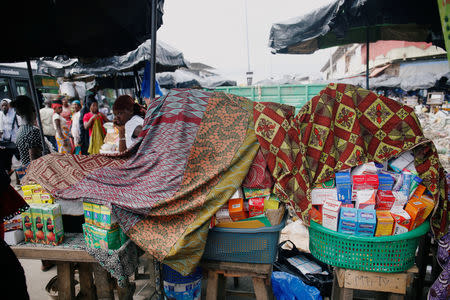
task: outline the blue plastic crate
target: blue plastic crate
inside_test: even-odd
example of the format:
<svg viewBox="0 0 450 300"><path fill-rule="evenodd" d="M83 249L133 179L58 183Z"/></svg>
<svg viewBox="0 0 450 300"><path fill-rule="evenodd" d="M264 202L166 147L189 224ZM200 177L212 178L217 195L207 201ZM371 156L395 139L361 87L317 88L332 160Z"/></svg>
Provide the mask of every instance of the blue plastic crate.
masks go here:
<svg viewBox="0 0 450 300"><path fill-rule="evenodd" d="M179 273L168 266L164 264L163 265L162 272L163 280L168 282L170 283L179 284L190 283L202 278L202 269L199 267L196 268L193 273L189 274L188 276L184 276Z"/></svg>
<svg viewBox="0 0 450 300"><path fill-rule="evenodd" d="M215 227L209 230L208 236L203 257L203 259L233 262L258 263L271 264L276 260L278 243L279 239L280 231L284 228L287 216L287 211L280 224L275 226L252 229L223 228Z"/></svg>

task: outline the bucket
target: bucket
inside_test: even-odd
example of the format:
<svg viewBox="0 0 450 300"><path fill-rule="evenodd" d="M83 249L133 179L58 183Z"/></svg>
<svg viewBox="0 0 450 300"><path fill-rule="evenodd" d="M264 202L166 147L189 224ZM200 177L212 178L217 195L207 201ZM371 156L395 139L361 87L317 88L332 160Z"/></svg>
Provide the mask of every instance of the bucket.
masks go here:
<svg viewBox="0 0 450 300"><path fill-rule="evenodd" d="M184 276L167 266L168 265L163 264L163 273L162 271L163 278L164 292L166 296L166 299L187 300L199 300L201 296L201 289L202 271L200 267L197 267L193 273L187 276Z"/></svg>

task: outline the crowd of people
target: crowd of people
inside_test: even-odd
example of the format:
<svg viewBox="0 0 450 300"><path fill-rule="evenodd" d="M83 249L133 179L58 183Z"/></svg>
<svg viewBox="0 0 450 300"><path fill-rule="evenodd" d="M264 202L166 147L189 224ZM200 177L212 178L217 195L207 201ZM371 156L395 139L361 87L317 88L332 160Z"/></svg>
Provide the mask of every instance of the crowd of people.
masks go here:
<svg viewBox="0 0 450 300"><path fill-rule="evenodd" d="M47 153L54 152L65 154L98 154L104 142L106 131L103 125L108 122L113 122L115 126L117 149L121 152L132 146L141 132L145 113L145 109L141 106L129 95L122 95L117 98L112 108L113 116L111 118L110 109L106 101L102 101L100 106L98 102L101 98L90 92L83 100L77 98L60 95L44 101L44 107L39 110L45 143L43 149L39 129L37 125L37 115L33 101L30 97L23 95L13 100L5 99L1 100L0 125L0 150L2 158L2 164L0 168L10 174L15 170L12 165L13 157L22 165L15 171L24 172L31 161Z"/></svg>

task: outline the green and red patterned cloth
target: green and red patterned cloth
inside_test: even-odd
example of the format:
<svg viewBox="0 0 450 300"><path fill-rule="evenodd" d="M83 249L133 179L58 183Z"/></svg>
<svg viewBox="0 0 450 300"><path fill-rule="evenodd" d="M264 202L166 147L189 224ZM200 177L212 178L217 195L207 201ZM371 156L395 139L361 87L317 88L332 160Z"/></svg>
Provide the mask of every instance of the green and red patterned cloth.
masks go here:
<svg viewBox="0 0 450 300"><path fill-rule="evenodd" d="M109 206L117 217L122 228L137 245L156 258L184 275L189 274L199 262L203 253L211 218L244 181L257 154L261 150L275 182L274 190L283 201L291 202L301 217L307 222L310 206L310 188L315 183L322 182L334 176L334 172L370 161L384 161L410 149L414 150L416 157L416 169L438 202L433 219L433 229L437 235L442 234L448 221L448 204L443 191L443 171L432 143L424 138L418 121L411 108L363 89L347 85L330 85L306 104L296 117L293 107L272 103L253 103L248 99L231 95L197 90L172 90L169 94L154 101L148 109L139 143L126 153L126 157L82 156L50 154L32 162L25 180L37 182L59 199L88 201ZM253 180L249 182L261 184L267 180Z"/></svg>
<svg viewBox="0 0 450 300"><path fill-rule="evenodd" d="M449 222L449 206L447 196L444 171L439 161L437 152L432 142L424 137L420 124L412 108L364 89L344 84L331 84L314 97L295 116L293 107L274 103L254 103L255 130L270 171L275 180L274 189L280 198L292 204L301 218L309 225L311 204L310 192L314 184L323 182L333 178L335 172L369 162L382 162L397 156L406 150L412 150L415 156L415 166L424 184L432 194L436 203L432 220L432 230L438 238L446 232Z"/></svg>

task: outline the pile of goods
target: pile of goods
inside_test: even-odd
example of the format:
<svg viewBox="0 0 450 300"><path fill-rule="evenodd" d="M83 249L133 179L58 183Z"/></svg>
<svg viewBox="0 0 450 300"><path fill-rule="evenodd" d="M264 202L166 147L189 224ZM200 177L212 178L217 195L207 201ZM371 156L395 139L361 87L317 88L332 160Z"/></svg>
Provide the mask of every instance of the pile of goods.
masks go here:
<svg viewBox="0 0 450 300"><path fill-rule="evenodd" d="M211 221L211 227L244 228L253 228L268 227L276 225L280 223L284 210L284 206L280 204L279 200L276 195L271 194L271 188L261 189L240 187L224 206L217 211Z"/></svg>
<svg viewBox="0 0 450 300"><path fill-rule="evenodd" d="M55 246L63 242L64 235L64 231L60 204L40 203L31 203L29 209L21 214L22 218L22 223L24 234L24 238L26 242L53 245Z"/></svg>
<svg viewBox="0 0 450 300"><path fill-rule="evenodd" d="M55 202L52 196L42 188L42 186L38 184L31 184L29 185L25 185L21 187L23 193L23 197L25 201L29 204L34 203L47 203L51 204Z"/></svg>
<svg viewBox="0 0 450 300"><path fill-rule="evenodd" d="M448 172L450 172L450 112L448 111L441 110L436 113L431 112L429 113L422 112L417 106L416 109L416 113L420 121L423 131L425 137L433 141L436 147L441 162L444 168Z"/></svg>
<svg viewBox="0 0 450 300"><path fill-rule="evenodd" d="M83 225L84 238L87 246L91 248L111 249L114 250L118 249L125 243L128 238L123 232L118 224L116 219L109 208L105 206L87 202L83 202L85 222Z"/></svg>
<svg viewBox="0 0 450 300"><path fill-rule="evenodd" d="M4 222L4 238L5 242L9 245L15 245L19 243L24 240L24 236L22 228L22 219L21 215L18 215L13 218Z"/></svg>
<svg viewBox="0 0 450 300"><path fill-rule="evenodd" d="M102 154L109 154L118 153L119 137L118 129L114 126L112 122L108 122L103 125L106 130L106 135L104 139L104 143L101 147L100 152Z"/></svg>
<svg viewBox="0 0 450 300"><path fill-rule="evenodd" d="M395 235L407 232L414 229L423 223L433 210L435 203L418 176L414 166L414 158L411 151L407 151L400 156L382 164L370 162L335 174L336 178L318 185L311 190L311 198L313 207L310 213L311 219L329 229L347 234L366 237Z"/></svg>

